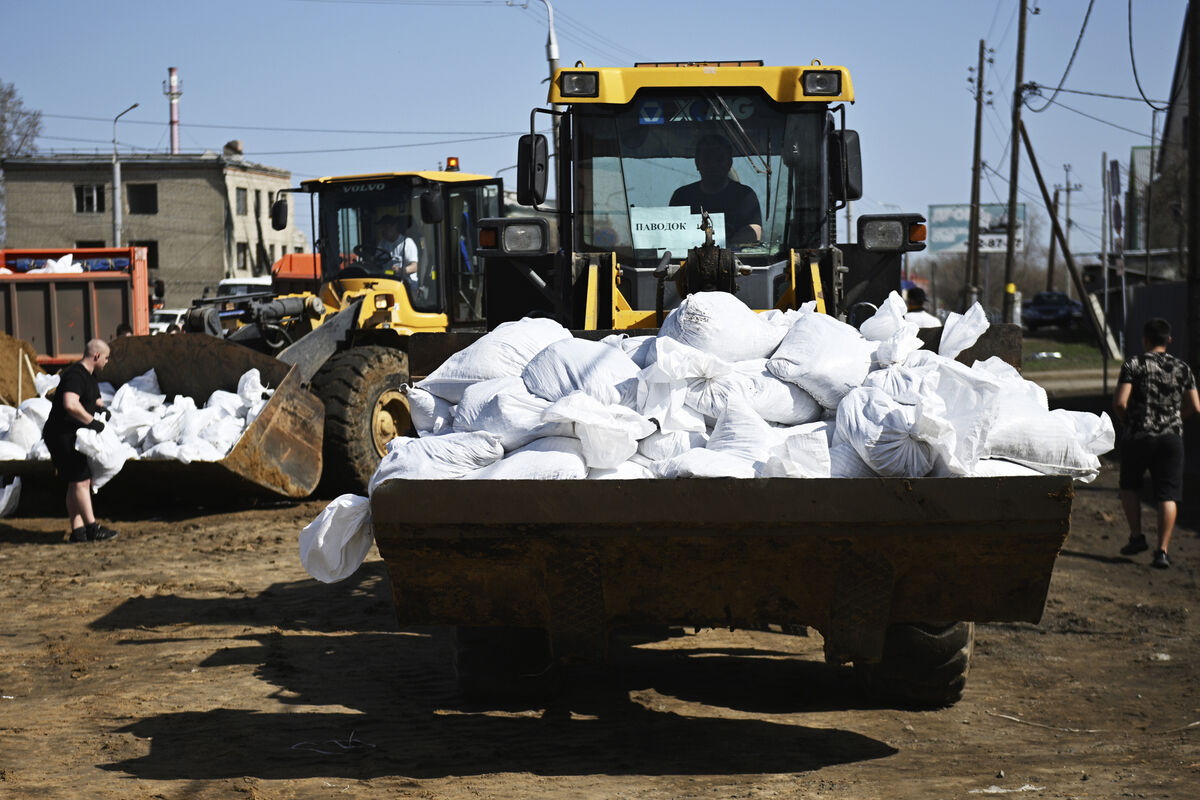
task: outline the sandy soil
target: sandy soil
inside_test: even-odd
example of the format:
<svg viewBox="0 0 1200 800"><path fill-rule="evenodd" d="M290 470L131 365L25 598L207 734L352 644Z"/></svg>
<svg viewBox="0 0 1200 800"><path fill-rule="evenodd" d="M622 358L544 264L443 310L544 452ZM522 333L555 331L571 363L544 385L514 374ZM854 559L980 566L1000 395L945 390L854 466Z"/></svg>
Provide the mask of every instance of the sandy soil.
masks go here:
<svg viewBox="0 0 1200 800"><path fill-rule="evenodd" d="M562 797L585 798L970 798L1004 792L1044 798L1200 797L1200 645L1194 606L1200 550L1194 517L1176 532L1173 570L1152 571L1146 554L1129 560L1116 554L1125 534L1111 466L1095 484L1079 487L1070 536L1059 558L1042 624L981 625L966 697L950 710L915 712L871 705L859 695L852 671L823 664L820 638L714 630L625 649L610 669L577 672L549 707L490 708L465 704L449 678L449 640L444 630L398 630L383 565L375 552L351 580L330 586L308 579L297 557L296 535L324 504L313 502L219 509L116 507L99 496L100 514L122 532L112 543L68 544L55 504L23 509L0 525L0 796L8 798L395 798Z"/></svg>

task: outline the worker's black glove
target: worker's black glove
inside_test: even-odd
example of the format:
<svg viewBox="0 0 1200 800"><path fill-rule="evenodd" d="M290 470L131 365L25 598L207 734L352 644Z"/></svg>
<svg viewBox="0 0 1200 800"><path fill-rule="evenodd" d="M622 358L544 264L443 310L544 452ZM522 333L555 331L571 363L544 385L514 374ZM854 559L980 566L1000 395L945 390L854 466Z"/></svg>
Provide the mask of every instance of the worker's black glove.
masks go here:
<svg viewBox="0 0 1200 800"><path fill-rule="evenodd" d="M98 433L102 432L105 427L105 423L98 419L93 419L86 427Z"/></svg>
<svg viewBox="0 0 1200 800"><path fill-rule="evenodd" d="M102 407L95 413L99 416L102 417L104 421L108 422L111 418L111 411L107 408Z"/></svg>

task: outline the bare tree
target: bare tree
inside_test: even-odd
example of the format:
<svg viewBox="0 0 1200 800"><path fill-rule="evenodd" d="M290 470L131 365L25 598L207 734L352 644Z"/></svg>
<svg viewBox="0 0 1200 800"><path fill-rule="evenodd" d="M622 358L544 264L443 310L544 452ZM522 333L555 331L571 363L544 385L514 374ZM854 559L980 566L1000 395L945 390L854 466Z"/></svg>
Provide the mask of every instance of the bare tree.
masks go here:
<svg viewBox="0 0 1200 800"><path fill-rule="evenodd" d="M3 170L3 160L10 157L31 154L35 149L35 141L41 130L42 111L26 109L14 85L0 80L0 247L4 244L6 236L5 189Z"/></svg>

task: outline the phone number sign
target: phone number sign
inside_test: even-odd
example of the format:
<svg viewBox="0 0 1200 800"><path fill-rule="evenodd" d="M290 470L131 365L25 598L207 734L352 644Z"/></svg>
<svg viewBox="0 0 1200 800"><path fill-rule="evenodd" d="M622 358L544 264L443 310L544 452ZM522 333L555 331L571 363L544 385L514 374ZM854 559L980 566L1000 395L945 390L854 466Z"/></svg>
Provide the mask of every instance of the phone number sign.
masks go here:
<svg viewBox="0 0 1200 800"><path fill-rule="evenodd" d="M967 204L954 205L930 205L929 210L929 223L928 252L955 253L966 253L968 249L970 213L971 206ZM980 204L978 244L981 253L1006 252L1008 216L1006 204ZM1015 237L1015 246L1017 250L1023 249L1026 217L1024 204L1018 204Z"/></svg>

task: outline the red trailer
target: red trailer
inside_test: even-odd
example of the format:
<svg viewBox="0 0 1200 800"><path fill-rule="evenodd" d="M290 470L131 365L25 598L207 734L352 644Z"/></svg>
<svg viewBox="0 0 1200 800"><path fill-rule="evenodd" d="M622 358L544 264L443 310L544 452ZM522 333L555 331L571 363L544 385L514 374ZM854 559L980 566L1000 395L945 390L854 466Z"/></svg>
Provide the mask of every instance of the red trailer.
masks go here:
<svg viewBox="0 0 1200 800"><path fill-rule="evenodd" d="M123 247L119 248L37 249L0 249L0 264L7 270L0 274L0 330L16 338L30 342L36 351L38 364L51 367L64 365L81 358L87 341L94 338L111 340L122 323L128 324L136 336L149 334L149 301L146 247ZM73 262L83 265L83 273L31 272L70 253Z"/></svg>

